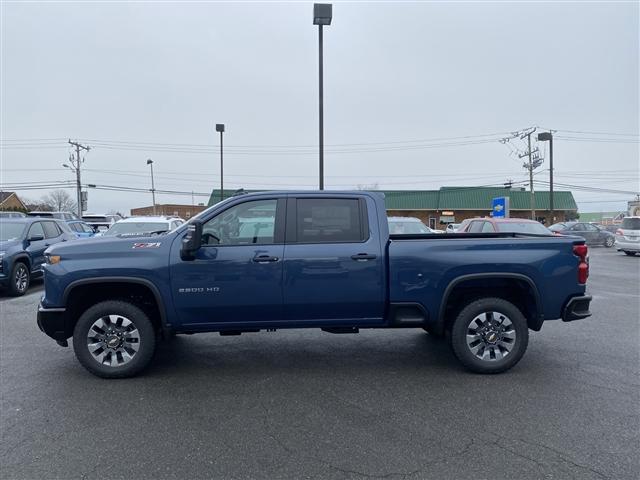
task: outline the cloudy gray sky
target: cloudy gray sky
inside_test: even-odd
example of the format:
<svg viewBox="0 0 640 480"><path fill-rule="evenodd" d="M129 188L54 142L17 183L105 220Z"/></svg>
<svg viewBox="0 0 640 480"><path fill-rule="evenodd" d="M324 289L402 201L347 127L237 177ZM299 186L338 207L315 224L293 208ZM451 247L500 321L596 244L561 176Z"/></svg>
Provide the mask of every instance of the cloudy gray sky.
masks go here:
<svg viewBox="0 0 640 480"><path fill-rule="evenodd" d="M234 188L312 188L317 185L317 27L312 26L312 3L70 3L2 3L2 137L1 182L5 190L18 183L70 181L74 175L61 167L70 153L65 139L79 139L93 148L86 156L84 183L149 189L147 158L155 160L156 189L204 193L219 185L217 139L213 124L225 122L225 185ZM376 184L385 189L429 189L447 185L486 185L527 179L516 151L526 147L518 139L506 146L497 141L510 132L534 125L557 130L555 148L556 182L580 186L573 191L583 211L622 209L639 187L639 45L639 3L358 3L334 2L334 23L325 29L325 101L326 187L345 188ZM151 203L149 194L90 190L89 211L122 210ZM191 195L160 194L158 203L191 203ZM28 198L39 198L46 190L18 190ZM586 187L619 191L588 191ZM546 171L535 177L547 181ZM207 199L196 195L196 203Z"/></svg>

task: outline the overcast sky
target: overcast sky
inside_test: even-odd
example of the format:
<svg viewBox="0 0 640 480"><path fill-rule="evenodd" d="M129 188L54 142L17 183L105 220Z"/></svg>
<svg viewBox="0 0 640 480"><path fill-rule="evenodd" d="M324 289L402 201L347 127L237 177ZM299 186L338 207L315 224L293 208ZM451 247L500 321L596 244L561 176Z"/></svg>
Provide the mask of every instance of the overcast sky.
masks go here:
<svg viewBox="0 0 640 480"><path fill-rule="evenodd" d="M6 191L19 182L47 182L73 180L73 174L61 166L70 156L66 138L77 139L92 147L83 166L83 183L150 189L147 158L153 158L157 189L204 193L219 185L218 139L213 124L225 123L225 186L232 188L313 188L317 186L318 100L318 31L312 24L312 3L2 3L2 134L1 182ZM428 189L454 185L487 185L528 178L516 151L526 149L519 139L503 146L497 139L534 124L542 129L557 129L554 156L557 183L635 192L639 191L639 3L353 3L334 2L332 25L325 28L325 99L326 187L332 189L377 184L384 189ZM151 204L151 194L89 190L89 211L127 210ZM630 193L573 190L582 211L623 210ZM157 203L191 203L191 195L158 194ZM27 198L39 198L46 190L18 191ZM541 171L535 178L548 181L548 172ZM208 200L196 194L195 203Z"/></svg>

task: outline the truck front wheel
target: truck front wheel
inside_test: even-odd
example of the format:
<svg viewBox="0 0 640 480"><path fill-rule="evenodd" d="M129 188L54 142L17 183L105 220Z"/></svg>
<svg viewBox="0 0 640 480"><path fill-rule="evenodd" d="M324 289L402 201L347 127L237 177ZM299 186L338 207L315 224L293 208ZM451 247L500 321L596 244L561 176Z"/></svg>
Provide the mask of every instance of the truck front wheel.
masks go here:
<svg viewBox="0 0 640 480"><path fill-rule="evenodd" d="M465 367L476 373L501 373L511 368L521 359L525 352L528 344L528 326L525 317L517 307L504 299L496 298L482 298L467 305L457 316L453 323L451 331L451 345L456 356Z"/></svg>
<svg viewBox="0 0 640 480"><path fill-rule="evenodd" d="M146 367L151 360L155 350L156 336L153 325L145 313L135 305L124 301L109 300L99 303L86 310L80 317L74 328L73 340L74 352L79 362L89 371L95 375L105 378L122 378L134 376Z"/></svg>

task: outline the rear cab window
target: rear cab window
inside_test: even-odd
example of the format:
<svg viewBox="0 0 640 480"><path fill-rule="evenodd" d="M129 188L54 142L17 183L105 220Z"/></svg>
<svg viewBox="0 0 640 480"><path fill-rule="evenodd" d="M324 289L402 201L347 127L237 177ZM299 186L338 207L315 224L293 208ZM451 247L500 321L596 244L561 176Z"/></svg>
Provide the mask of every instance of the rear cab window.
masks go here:
<svg viewBox="0 0 640 480"><path fill-rule="evenodd" d="M287 243L358 243L366 241L369 235L366 217L366 207L363 199L353 198L296 198L295 203L295 229L289 229Z"/></svg>

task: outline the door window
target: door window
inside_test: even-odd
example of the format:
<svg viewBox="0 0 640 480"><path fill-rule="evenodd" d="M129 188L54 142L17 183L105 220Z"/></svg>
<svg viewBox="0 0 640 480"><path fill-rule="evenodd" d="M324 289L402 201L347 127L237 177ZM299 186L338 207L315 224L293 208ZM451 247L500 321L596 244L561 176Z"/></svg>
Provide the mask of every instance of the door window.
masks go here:
<svg viewBox="0 0 640 480"><path fill-rule="evenodd" d="M45 236L47 238L53 238L57 237L61 234L61 230L59 228L54 222L48 221L46 222L42 222L44 230Z"/></svg>
<svg viewBox="0 0 640 480"><path fill-rule="evenodd" d="M28 237L29 238L36 236L40 236L44 238L45 236L44 231L40 222L36 222L31 226L29 230Z"/></svg>
<svg viewBox="0 0 640 480"><path fill-rule="evenodd" d="M366 240L366 235L362 224L360 212L360 203L358 199L324 199L297 199L296 238L297 243L326 243L359 242Z"/></svg>
<svg viewBox="0 0 640 480"><path fill-rule="evenodd" d="M473 221L475 222L471 222L471 224L469 227L468 232L471 233L480 233L482 230L482 224L485 222L477 221Z"/></svg>
<svg viewBox="0 0 640 480"><path fill-rule="evenodd" d="M275 225L277 200L259 200L242 203L226 210L207 222L203 226L202 245L226 245L271 244L275 243Z"/></svg>
<svg viewBox="0 0 640 480"><path fill-rule="evenodd" d="M489 222L483 222L482 232L485 233L494 233L495 231L493 225Z"/></svg>
<svg viewBox="0 0 640 480"><path fill-rule="evenodd" d="M594 232L598 232L598 228L593 225L589 224L584 224L586 232L587 231Z"/></svg>

